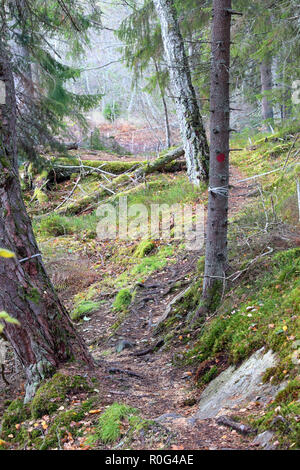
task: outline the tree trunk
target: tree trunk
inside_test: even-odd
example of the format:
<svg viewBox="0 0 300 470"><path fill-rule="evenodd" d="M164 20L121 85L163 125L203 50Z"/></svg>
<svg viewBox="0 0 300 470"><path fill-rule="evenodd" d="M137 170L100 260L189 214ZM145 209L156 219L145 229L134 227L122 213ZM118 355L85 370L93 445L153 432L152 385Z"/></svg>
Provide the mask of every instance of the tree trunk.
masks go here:
<svg viewBox="0 0 300 470"><path fill-rule="evenodd" d="M166 139L166 148L170 148L171 146L171 136L169 118L168 109L165 97L165 91L160 81L160 70L158 65L156 61L154 59L154 64L156 72L157 77L157 81L160 92L164 110L165 123Z"/></svg>
<svg viewBox="0 0 300 470"><path fill-rule="evenodd" d="M271 60L267 58L260 64L261 84L261 91L263 95L262 102L262 116L263 120L268 120L269 122L273 120L273 108L269 98L266 94L272 90L272 75Z"/></svg>
<svg viewBox="0 0 300 470"><path fill-rule="evenodd" d="M31 222L27 214L21 193L18 172L16 145L16 103L14 83L11 65L2 42L0 42L0 80L4 81L6 92L6 102L0 106L0 246L12 251L17 255L15 259L0 261L0 311L4 310L20 321L20 326L6 324L5 332L26 372L27 382L25 401L29 401L33 396L37 387L41 380L50 374L61 364L71 359L83 361L87 365L92 366L93 362L84 343L75 330L64 307L59 300L47 275L40 256L30 258L39 252L32 229Z"/></svg>
<svg viewBox="0 0 300 470"><path fill-rule="evenodd" d="M207 140L194 89L192 83L188 60L185 52L183 40L176 16L176 11L172 0L154 0L154 4L161 24L162 35L167 64L169 68L173 92L175 100L178 117L180 123L183 142L187 163L187 172L190 180L194 185L199 185L200 180L207 179L208 175L209 151Z"/></svg>
<svg viewBox="0 0 300 470"><path fill-rule="evenodd" d="M229 85L230 50L230 34L231 14L227 10L231 10L231 0L213 0L213 7L211 88L210 97L211 114L210 129L210 162L209 195L207 225L206 254L203 293L203 300L206 308L211 308L220 291L225 274L227 259L227 240L228 206L229 164L229 134L230 130Z"/></svg>

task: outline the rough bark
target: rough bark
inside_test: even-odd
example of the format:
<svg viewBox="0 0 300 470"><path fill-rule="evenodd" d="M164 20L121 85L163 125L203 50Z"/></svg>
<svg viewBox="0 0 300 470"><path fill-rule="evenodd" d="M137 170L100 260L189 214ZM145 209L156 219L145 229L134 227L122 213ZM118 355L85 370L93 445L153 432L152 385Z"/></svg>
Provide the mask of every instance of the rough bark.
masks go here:
<svg viewBox="0 0 300 470"><path fill-rule="evenodd" d="M227 10L231 10L231 0L213 0L213 7L211 88L210 97L211 114L210 129L210 160L209 197L206 236L206 252L203 294L204 304L210 309L222 284L222 279L225 275L227 259L227 240L228 206L229 164L229 128L230 120L229 97L230 38L231 15Z"/></svg>
<svg viewBox="0 0 300 470"><path fill-rule="evenodd" d="M64 307L58 298L46 273L41 257L30 258L39 252L32 229L31 222L27 214L22 197L18 174L18 170L16 146L16 103L14 83L11 65L3 43L0 41L0 79L4 82L6 90L6 99L5 104L0 104L0 246L12 251L17 255L15 259L5 260L0 263L0 310L4 310L20 321L20 326L6 324L5 333L26 372L27 382L25 401L29 401L33 396L40 381L55 370L59 365L71 359L79 360L91 366L93 362L84 343L75 330Z"/></svg>
<svg viewBox="0 0 300 470"><path fill-rule="evenodd" d="M208 175L209 150L205 131L197 102L195 91L192 83L188 60L184 47L183 39L181 34L176 16L176 11L172 0L154 0L154 4L160 21L165 54L167 63L169 70L176 106L178 118L181 127L181 131L187 164L187 172L190 180L194 185L199 185L200 180L207 179Z"/></svg>
<svg viewBox="0 0 300 470"><path fill-rule="evenodd" d="M270 58L266 58L260 65L261 85L261 91L263 95L262 100L262 116L263 120L268 120L269 122L273 120L273 108L267 93L272 90L272 62Z"/></svg>

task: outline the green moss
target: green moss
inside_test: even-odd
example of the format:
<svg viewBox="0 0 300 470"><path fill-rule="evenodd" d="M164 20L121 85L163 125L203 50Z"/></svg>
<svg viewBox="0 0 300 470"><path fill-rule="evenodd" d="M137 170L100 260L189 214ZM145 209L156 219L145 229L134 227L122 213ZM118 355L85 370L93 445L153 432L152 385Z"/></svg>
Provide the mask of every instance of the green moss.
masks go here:
<svg viewBox="0 0 300 470"><path fill-rule="evenodd" d="M299 402L300 394L300 381L298 377L297 379L290 381L286 387L278 393L275 399L274 403L279 404L285 403L286 402L290 403L291 402Z"/></svg>
<svg viewBox="0 0 300 470"><path fill-rule="evenodd" d="M42 234L49 236L59 236L64 235L68 233L70 233L70 225L68 221L64 218L56 214L53 214L49 216L42 219L39 225L39 229Z"/></svg>
<svg viewBox="0 0 300 470"><path fill-rule="evenodd" d="M194 348L186 354L185 358L201 362L206 359L214 357L217 352L225 352L231 363L237 364L246 358L253 352L263 346L270 348L278 353L280 362L276 369L277 379L282 380L288 376L291 378L297 374L297 367L294 363L295 350L294 346L299 330L299 285L298 274L300 266L300 249L296 248L279 253L271 258L267 270L265 266L259 270L262 274L254 279L250 291L247 279L233 293L236 299L235 310L229 302L227 311L225 307L220 314L210 322L206 323ZM269 371L264 380L274 375L274 371Z"/></svg>
<svg viewBox="0 0 300 470"><path fill-rule="evenodd" d="M2 418L1 425L1 435L5 440L9 434L13 434L15 436L19 434L19 431L16 430L15 425L24 422L30 415L30 411L28 406L24 404L21 399L17 399L12 401L5 411Z"/></svg>
<svg viewBox="0 0 300 470"><path fill-rule="evenodd" d="M259 432L270 430L275 433L275 440L279 441L279 449L291 449L295 450L300 448L300 424L299 420L300 408L300 403L299 399L300 393L300 383L299 378L289 382L287 386L277 394L274 401L270 404L263 415L259 417L252 416L249 421L251 425L257 427Z"/></svg>
<svg viewBox="0 0 300 470"><path fill-rule="evenodd" d="M68 395L75 394L78 392L86 391L90 391L91 389L86 378L78 375L73 376L64 374L60 372L55 374L52 378L48 380L37 390L36 394L31 403L31 413L33 418L38 418L47 414L51 414L56 411Z"/></svg>
<svg viewBox="0 0 300 470"><path fill-rule="evenodd" d="M131 304L132 298L132 294L130 290L128 289L123 289L118 292L118 293L113 304L113 307L115 311L122 312L127 311L130 304Z"/></svg>
<svg viewBox="0 0 300 470"><path fill-rule="evenodd" d="M38 289L34 288L30 288L32 289L27 290L25 295L26 299L31 301L36 304L39 304L40 300L41 297L39 292Z"/></svg>
<svg viewBox="0 0 300 470"><path fill-rule="evenodd" d="M72 423L81 421L85 417L85 413L82 407L78 410L69 410L65 412L59 413L47 431L46 436L39 450L45 450L53 447L57 448L59 445L59 440L64 437L66 431L71 431L74 436L75 430L69 425Z"/></svg>
<svg viewBox="0 0 300 470"><path fill-rule="evenodd" d="M93 313L99 309L101 305L99 302L95 302L90 300L84 300L77 304L74 310L72 311L71 316L72 320L76 321L88 314L92 314Z"/></svg>
<svg viewBox="0 0 300 470"><path fill-rule="evenodd" d="M212 366L210 370L205 373L201 379L201 382L205 384L207 384L212 380L218 375L218 367L216 366Z"/></svg>
<svg viewBox="0 0 300 470"><path fill-rule="evenodd" d="M41 204L48 202L49 199L46 193L39 188L37 186L34 191L33 198L34 201L35 199Z"/></svg>
<svg viewBox="0 0 300 470"><path fill-rule="evenodd" d="M149 254L151 251L155 249L155 244L153 241L149 240L144 240L140 242L134 253L134 256L138 258L142 258Z"/></svg>

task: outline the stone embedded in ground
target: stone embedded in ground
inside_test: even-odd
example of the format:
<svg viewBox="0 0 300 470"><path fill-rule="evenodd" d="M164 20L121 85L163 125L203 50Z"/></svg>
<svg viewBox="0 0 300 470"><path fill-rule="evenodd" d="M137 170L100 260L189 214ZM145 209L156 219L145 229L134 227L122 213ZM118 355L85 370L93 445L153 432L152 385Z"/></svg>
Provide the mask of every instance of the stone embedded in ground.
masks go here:
<svg viewBox="0 0 300 470"><path fill-rule="evenodd" d="M129 349L134 347L134 344L129 341L125 340L122 340L118 342L115 347L116 351L116 352L120 353L121 352L125 349Z"/></svg>
<svg viewBox="0 0 300 470"><path fill-rule="evenodd" d="M270 431L265 431L265 432L258 434L254 440L253 443L254 444L260 445L264 450L272 450L276 449L276 446L271 442L274 436L274 433Z"/></svg>
<svg viewBox="0 0 300 470"><path fill-rule="evenodd" d="M193 416L197 419L206 419L216 417L222 409L222 414L226 414L225 409L237 409L237 405L241 406L255 400L258 394L263 402L267 402L273 398L280 389L284 388L285 384L278 385L262 384L262 378L266 370L276 365L277 359L274 353L270 349L267 353L263 348L256 352L238 368L231 366L223 372L210 383L201 395L198 412Z"/></svg>

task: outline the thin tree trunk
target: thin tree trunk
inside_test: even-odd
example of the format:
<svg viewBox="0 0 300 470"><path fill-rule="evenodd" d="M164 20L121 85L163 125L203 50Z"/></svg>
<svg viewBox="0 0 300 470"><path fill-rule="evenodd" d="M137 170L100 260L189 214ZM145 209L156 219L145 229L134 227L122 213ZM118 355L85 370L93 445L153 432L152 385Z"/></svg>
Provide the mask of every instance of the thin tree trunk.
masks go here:
<svg viewBox="0 0 300 470"><path fill-rule="evenodd" d="M156 72L157 77L157 81L159 88L163 105L164 111L165 122L166 140L166 148L170 148L171 146L171 136L169 120L168 109L165 97L165 92L162 85L161 86L160 77L160 72L159 67L156 61L154 59L154 64Z"/></svg>
<svg viewBox="0 0 300 470"><path fill-rule="evenodd" d="M269 98L266 94L271 91L273 86L272 81L272 73L271 60L267 58L260 64L261 86L261 90L263 95L262 100L262 117L264 121L268 120L269 122L273 120L273 109L272 104Z"/></svg>
<svg viewBox="0 0 300 470"><path fill-rule="evenodd" d="M187 172L190 180L194 185L199 185L200 180L207 179L208 175L209 151L207 140L194 89L192 83L188 60L185 52L183 40L176 16L176 11L172 0L154 0L154 4L161 24L162 35L167 64L169 68L171 81L175 100L178 117L180 123L183 142L187 163Z"/></svg>
<svg viewBox="0 0 300 470"><path fill-rule="evenodd" d="M59 365L71 359L79 360L91 366L93 362L84 343L75 330L64 307L59 300L47 275L40 256L31 258L39 252L32 229L31 222L27 214L22 198L18 172L16 145L16 103L14 83L11 65L2 42L0 42L0 80L4 81L6 92L6 102L0 106L0 246L12 251L17 255L15 259L1 261L0 266L0 311L4 310L20 321L20 326L6 324L5 332L26 372L27 382L25 401L29 401L33 396L37 387L41 380L52 373Z"/></svg>
<svg viewBox="0 0 300 470"><path fill-rule="evenodd" d="M210 162L209 195L207 225L206 253L203 292L203 300L206 309L211 308L220 292L225 274L227 259L227 241L228 207L229 163L229 134L230 130L229 83L230 51L230 33L231 15L229 11L231 7L231 0L213 0L213 7L211 88L210 97L211 116L210 127Z"/></svg>

